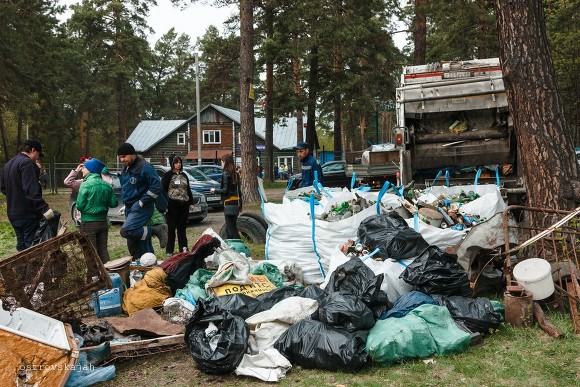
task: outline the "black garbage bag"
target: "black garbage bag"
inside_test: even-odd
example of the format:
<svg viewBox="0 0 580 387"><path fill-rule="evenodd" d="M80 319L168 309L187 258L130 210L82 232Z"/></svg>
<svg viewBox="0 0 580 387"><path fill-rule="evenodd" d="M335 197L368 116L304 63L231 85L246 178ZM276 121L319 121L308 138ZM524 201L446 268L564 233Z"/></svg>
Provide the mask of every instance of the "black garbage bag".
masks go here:
<svg viewBox="0 0 580 387"><path fill-rule="evenodd" d="M349 333L361 330L370 330L375 324L375 320L373 312L369 308L358 296L351 294L346 294L339 292L335 292L330 294L320 302L318 313L318 320L334 327L346 329Z"/></svg>
<svg viewBox="0 0 580 387"><path fill-rule="evenodd" d="M262 309L261 302L257 299L244 294L232 294L213 298L208 300L203 300L206 313L210 315L220 314L227 311L234 315L239 316L245 319L253 315L267 309Z"/></svg>
<svg viewBox="0 0 580 387"><path fill-rule="evenodd" d="M482 297L473 298L458 296L452 296L432 295L432 297L439 305L447 307L453 319L464 323L467 328L473 332L479 332L485 334L498 328L502 321L502 316L500 312L494 310L493 306L488 298Z"/></svg>
<svg viewBox="0 0 580 387"><path fill-rule="evenodd" d="M80 326L81 334L83 339L83 343L84 347L88 347L97 346L103 343L108 341L113 340L114 336L113 330L109 324L105 321L101 321L93 324L84 324Z"/></svg>
<svg viewBox="0 0 580 387"><path fill-rule="evenodd" d="M338 370L352 372L357 371L367 363L367 355L365 348L368 332L362 331L351 333L343 329L331 327L320 321L312 320L302 320L292 325L285 333L281 335L273 346L293 364L312 369L322 369L334 371Z"/></svg>
<svg viewBox="0 0 580 387"><path fill-rule="evenodd" d="M186 343L199 370L211 374L223 374L233 372L241 361L246 351L249 334L249 328L242 317L234 315L227 311L208 313L205 308L204 300L200 300L192 317L187 325L184 337ZM216 332L206 334L206 330L211 321L218 328Z"/></svg>
<svg viewBox="0 0 580 387"><path fill-rule="evenodd" d="M325 289L326 293L341 292L347 294L352 294L358 296L373 312L376 319L389 309L390 305L387 295L380 289L384 278L383 274L377 275L358 258L354 258L341 265L333 272Z"/></svg>
<svg viewBox="0 0 580 387"><path fill-rule="evenodd" d="M256 298L260 303L260 311L270 310L275 304L287 298L291 297L298 296L299 292L295 288L288 286L282 286L282 287L275 289L257 296Z"/></svg>
<svg viewBox="0 0 580 387"><path fill-rule="evenodd" d="M324 290L320 287L316 285L309 285L309 286L302 290L298 295L298 296L315 300L319 302L326 297L326 294Z"/></svg>
<svg viewBox="0 0 580 387"><path fill-rule="evenodd" d="M429 245L425 240L420 233L409 227L404 219L397 213L393 211L388 213L369 217L362 221L358 229L358 236L362 244L369 247L371 251L377 248L380 248L380 256L385 259L390 258L401 260L411 258L415 258L422 254Z"/></svg>
<svg viewBox="0 0 580 387"><path fill-rule="evenodd" d="M60 223L61 213L57 211L54 211L54 217L48 220L43 217L39 222L39 229L36 231L32 245L36 245L46 241L56 236L57 235Z"/></svg>
<svg viewBox="0 0 580 387"><path fill-rule="evenodd" d="M457 261L457 257L444 252L435 246L429 246L421 255L410 264L400 276L404 281L414 286L416 290L429 295L438 294L447 296L456 295L469 297L472 293L466 273L462 266Z"/></svg>
<svg viewBox="0 0 580 387"><path fill-rule="evenodd" d="M417 291L411 291L400 296L396 301L392 308L386 313L379 318L384 319L392 317L401 318L407 315L411 311L421 305L426 304L438 305L438 303L431 297L421 292Z"/></svg>

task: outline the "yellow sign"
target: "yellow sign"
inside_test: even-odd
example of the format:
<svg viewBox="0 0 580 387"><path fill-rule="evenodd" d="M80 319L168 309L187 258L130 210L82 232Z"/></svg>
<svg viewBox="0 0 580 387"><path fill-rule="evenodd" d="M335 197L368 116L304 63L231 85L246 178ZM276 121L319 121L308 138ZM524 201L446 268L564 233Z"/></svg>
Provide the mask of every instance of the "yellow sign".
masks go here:
<svg viewBox="0 0 580 387"><path fill-rule="evenodd" d="M253 84L249 84L249 99L253 100L254 98L254 86Z"/></svg>
<svg viewBox="0 0 580 387"><path fill-rule="evenodd" d="M253 297L256 297L262 294L276 289L276 286L270 282L268 278L264 275L254 275L250 274L248 277L252 283L252 285L238 285L226 284L213 288L214 293L218 296L222 296L231 294L240 293Z"/></svg>

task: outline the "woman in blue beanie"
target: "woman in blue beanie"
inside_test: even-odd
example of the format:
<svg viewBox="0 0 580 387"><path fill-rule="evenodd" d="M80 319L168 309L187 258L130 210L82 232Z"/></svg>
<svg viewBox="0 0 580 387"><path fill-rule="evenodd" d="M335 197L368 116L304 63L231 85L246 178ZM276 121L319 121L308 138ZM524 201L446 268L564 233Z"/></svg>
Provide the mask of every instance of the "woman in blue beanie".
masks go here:
<svg viewBox="0 0 580 387"><path fill-rule="evenodd" d="M107 217L108 209L118 206L118 201L111 185L102 179L101 174L106 165L98 159L93 158L84 162L82 170L84 177L84 181L80 186L76 204L78 210L81 214L81 220L80 229L86 233L96 250L102 262L105 263L109 261L109 257L107 248L108 240L108 226Z"/></svg>

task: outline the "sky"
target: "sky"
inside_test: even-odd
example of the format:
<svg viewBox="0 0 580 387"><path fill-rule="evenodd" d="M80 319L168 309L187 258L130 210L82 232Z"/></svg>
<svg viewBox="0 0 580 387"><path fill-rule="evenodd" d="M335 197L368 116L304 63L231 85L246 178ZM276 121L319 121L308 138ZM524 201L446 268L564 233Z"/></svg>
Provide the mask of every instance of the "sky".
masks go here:
<svg viewBox="0 0 580 387"><path fill-rule="evenodd" d="M237 5L219 8L209 5L203 5L198 2L190 6L184 10L174 7L169 0L157 0L157 6L152 8L148 20L149 24L156 32L148 39L152 47L157 40L173 26L178 34L185 33L189 35L193 44L204 35L208 27L214 25L221 32L223 32L222 24L231 15L239 12ZM396 45L401 49L404 45L405 34L398 33L393 35ZM79 2L79 0L60 0L60 3L67 6ZM70 16L69 12L61 17L65 20Z"/></svg>
<svg viewBox="0 0 580 387"><path fill-rule="evenodd" d="M157 0L158 5L150 10L148 20L148 24L156 31L149 39L150 44L154 45L157 40L164 34L168 32L173 26L178 34L187 33L191 38L191 42L195 43L197 39L203 36L209 26L214 25L222 33L222 23L233 13L238 13L238 6L232 6L218 8L214 6L196 3L183 10L173 6L169 0ZM80 0L59 0L60 4L67 5L76 4ZM61 17L66 20L71 14L70 11Z"/></svg>

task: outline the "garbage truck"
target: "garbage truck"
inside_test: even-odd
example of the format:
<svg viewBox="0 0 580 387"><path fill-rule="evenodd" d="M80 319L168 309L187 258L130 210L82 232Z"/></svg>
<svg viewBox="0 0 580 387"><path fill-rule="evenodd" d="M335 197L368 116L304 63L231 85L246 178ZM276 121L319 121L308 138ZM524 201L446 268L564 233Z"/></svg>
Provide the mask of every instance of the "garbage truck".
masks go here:
<svg viewBox="0 0 580 387"><path fill-rule="evenodd" d="M403 67L399 86L396 90L396 106L397 125L391 130L389 147L373 147L361 156L360 162L347 164L347 174L355 172L358 178L364 179L371 176L383 166L384 178L400 184L407 184L414 180L417 184L432 185L437 176L451 180L451 184L470 184L477 175L481 181L498 182L512 194L520 194L524 192L517 168L517 146L512 119L508 107L499 58L441 62Z"/></svg>

